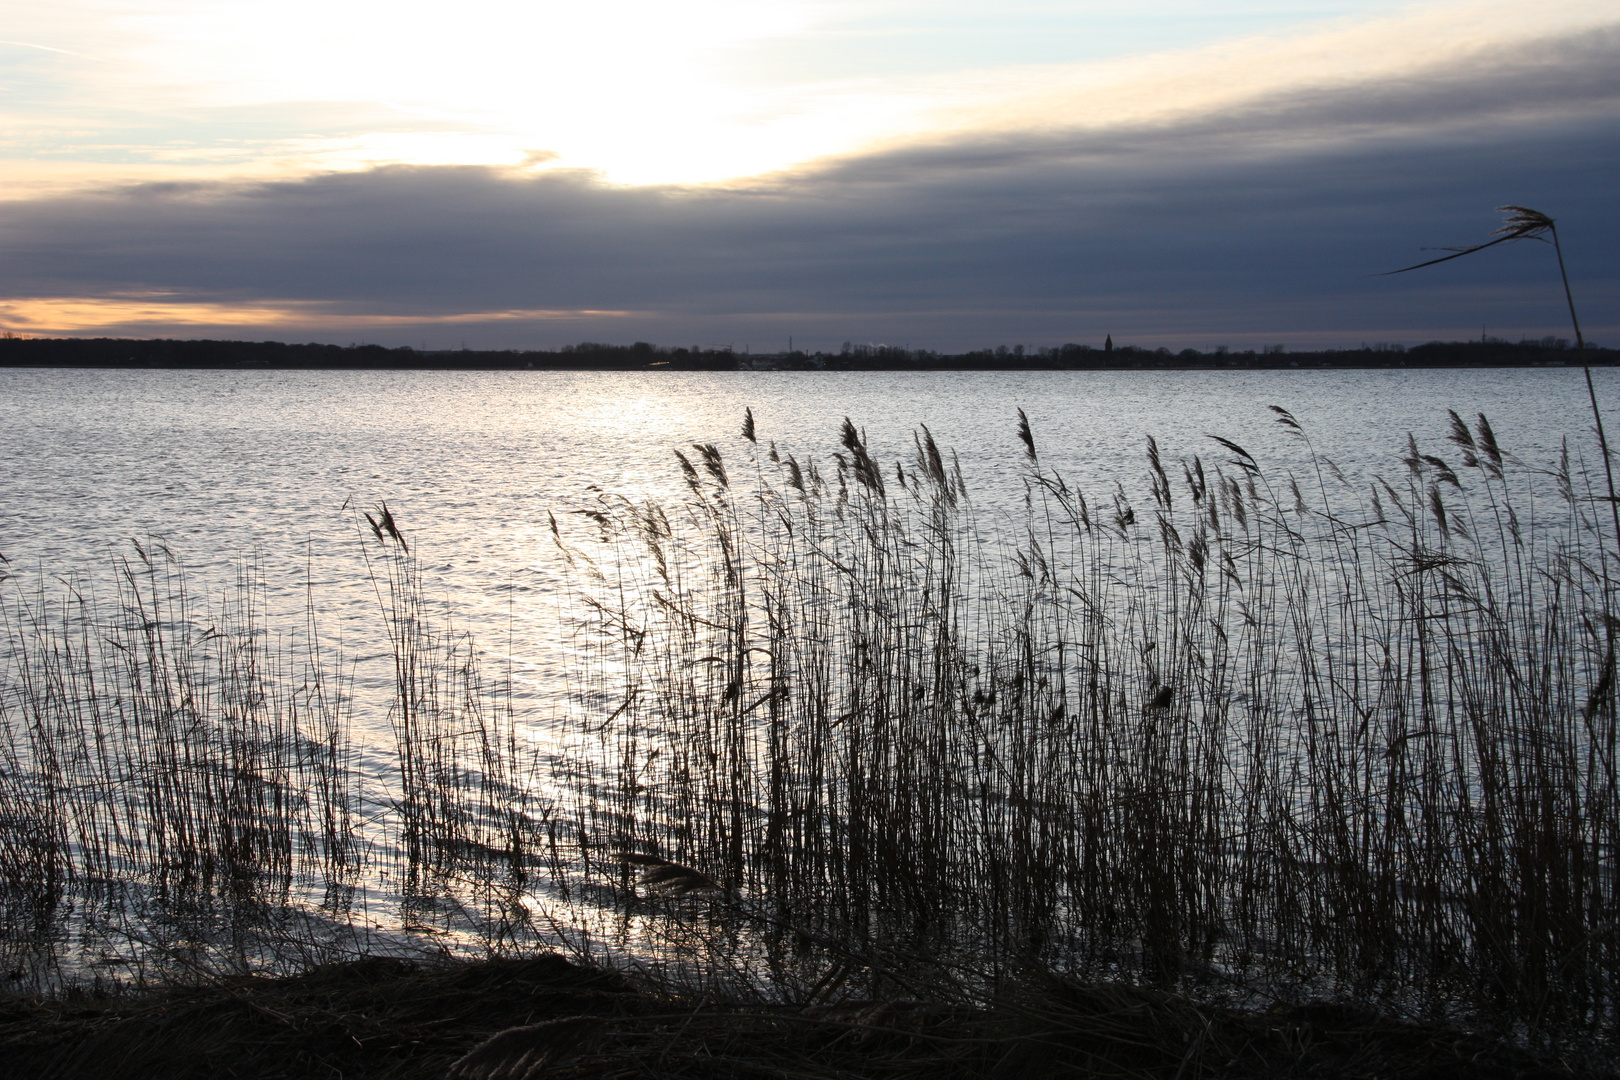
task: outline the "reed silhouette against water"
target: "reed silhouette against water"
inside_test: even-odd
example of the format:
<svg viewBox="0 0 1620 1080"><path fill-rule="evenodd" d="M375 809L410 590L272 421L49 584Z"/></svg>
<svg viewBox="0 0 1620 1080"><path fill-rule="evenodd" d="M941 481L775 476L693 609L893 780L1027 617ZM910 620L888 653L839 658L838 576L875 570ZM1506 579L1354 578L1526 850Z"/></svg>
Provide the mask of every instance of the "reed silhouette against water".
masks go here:
<svg viewBox="0 0 1620 1080"><path fill-rule="evenodd" d="M255 930L294 918L293 895L341 911L354 887L360 849L344 687L328 678L316 649L301 658L273 647L262 623L262 585L247 566L215 610L200 611L172 554L165 547L138 545L118 569L114 597L104 604L81 583L66 582L55 595L7 597L7 675L0 715L6 725L0 803L6 845L0 863L3 938L13 981L50 980L58 952L74 950L69 934L91 944L84 960L115 980L150 968L232 967L226 956L247 965Z"/></svg>
<svg viewBox="0 0 1620 1080"><path fill-rule="evenodd" d="M733 905L801 949L833 941L893 973L907 956L959 963L995 980L1037 968L1170 986L1379 1000L1417 1011L1472 1013L1535 1031L1612 1027L1617 983L1613 545L1602 537L1603 501L1567 457L1545 472L1515 463L1482 416L1472 427L1453 414L1450 461L1410 444L1398 478L1356 488L1319 456L1304 477L1271 476L1240 446L1217 438L1215 459L1167 463L1148 440L1149 501L1135 506L1122 489L1090 499L1045 465L1022 416L1026 518L995 547L974 517L963 477L924 429L910 463L880 468L851 423L826 470L768 447L729 463L710 445L680 459L691 497L677 509L604 497L590 510L600 536L573 554L596 604L594 704L573 752L605 764L576 811L592 848L653 854L696 869L739 898ZM814 996L827 984L808 978L793 992ZM1304 439L1295 418L1278 408L1277 421Z"/></svg>
<svg viewBox="0 0 1620 1080"><path fill-rule="evenodd" d="M436 950L447 936L493 951L533 946L521 898L544 833L537 755L517 740L508 692L483 680L469 639L429 612L417 563L395 528L372 572L393 664L387 692L355 687L356 668L320 637L312 597L301 633L271 632L263 610L263 577L251 562L213 604L195 594L175 556L162 544L135 545L135 556L119 561L112 598L98 597L83 581L6 599L5 693L0 702L0 949L13 988L138 984L230 974L294 971L371 952ZM357 742L352 730L357 699L380 714L394 733L393 748Z"/></svg>
<svg viewBox="0 0 1620 1080"><path fill-rule="evenodd" d="M551 527L571 574L569 715L542 735L424 598L420 569L390 513L367 542L395 665L388 706L396 752L363 764L349 731L357 692L341 659L264 633L250 574L221 611L193 611L166 553L128 562L115 602L11 598L0 873L10 957L59 945L64 925L141 942L154 975L298 965L379 945L367 928L387 902L417 939L491 951L618 944L688 965L684 971L805 1003L918 988L979 996L1042 971L1248 1001L1327 997L1481 1021L1522 1035L1615 1037L1620 973L1613 542L1592 473L1568 453L1545 469L1516 461L1485 420L1453 417L1445 457L1412 444L1389 476L1357 485L1308 447L1302 476L1276 475L1234 442L1213 439L1211 455L1170 463L1147 441L1146 495L1082 493L1048 466L1021 414L1023 513L1011 524L980 520L959 465L921 428L911 461L881 464L849 421L830 459L802 459L761 442L749 415L737 453L704 444L678 456L687 496L665 504L599 494ZM1305 441L1295 417L1278 408L1276 421Z"/></svg>
<svg viewBox="0 0 1620 1080"><path fill-rule="evenodd" d="M1602 463L1615 535L1620 538L1620 498L1616 497L1612 459L1591 373L1586 341L1581 329L1555 219L1532 208L1510 204L1497 207L1497 211L1506 214L1503 224L1491 234L1494 238L1483 243L1463 248L1449 249L1450 254L1379 275L1392 276L1454 260L1499 245L1525 240L1532 240L1550 244L1553 248L1582 366Z"/></svg>

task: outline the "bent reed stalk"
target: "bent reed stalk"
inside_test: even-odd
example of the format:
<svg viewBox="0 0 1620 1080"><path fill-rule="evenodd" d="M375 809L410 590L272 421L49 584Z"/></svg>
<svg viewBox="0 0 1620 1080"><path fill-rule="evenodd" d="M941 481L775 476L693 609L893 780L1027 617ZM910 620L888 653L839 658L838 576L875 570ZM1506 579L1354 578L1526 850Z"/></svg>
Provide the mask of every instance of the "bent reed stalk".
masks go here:
<svg viewBox="0 0 1620 1080"><path fill-rule="evenodd" d="M144 550L127 566L111 620L88 598L10 603L0 870L8 963L58 954L65 925L149 944L119 955L170 978L180 969L257 970L394 945L368 931L386 907L412 939L459 950L520 951L558 942L599 955L615 943L685 967L685 974L805 1003L920 991L982 995L1040 972L1143 983L1234 1001L1334 998L1483 1023L1524 1037L1616 1039L1620 969L1613 577L1599 491L1567 453L1548 470L1517 462L1481 415L1472 426L1453 413L1449 461L1410 442L1398 477L1355 486L1307 444L1303 476L1275 475L1237 444L1216 438L1214 456L1169 463L1149 439L1143 502L1123 489L1088 497L1046 464L1021 413L1023 512L1007 529L982 524L959 465L921 428L911 461L883 466L848 420L830 459L805 461L760 442L750 413L737 454L706 443L677 456L687 495L669 504L600 494L551 530L567 565L572 665L566 722L541 730L426 600L419 565L386 507L368 524L395 675L386 693L395 753L359 768L349 720L362 691L310 633L278 651L259 622L250 573L226 612L192 612L173 563ZM1302 425L1278 408L1277 421L1304 441Z"/></svg>

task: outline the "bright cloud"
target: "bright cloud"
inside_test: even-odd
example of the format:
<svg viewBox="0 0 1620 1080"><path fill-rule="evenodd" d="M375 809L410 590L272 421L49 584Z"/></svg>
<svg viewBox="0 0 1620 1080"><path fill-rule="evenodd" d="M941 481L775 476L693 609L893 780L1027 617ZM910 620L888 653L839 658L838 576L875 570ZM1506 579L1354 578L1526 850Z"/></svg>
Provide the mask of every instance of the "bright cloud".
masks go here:
<svg viewBox="0 0 1620 1080"><path fill-rule="evenodd" d="M1620 137L1620 0L1473 1L1398 9L1251 0L1240 36L1200 30L1179 43L1141 35L1147 15L1199 20L1190 1L1143 0L1135 23L1092 3L1009 3L1004 19L969 1L626 3L585 14L484 2L449 26L434 7L292 0L122 4L109 0L62 0L61 7L18 7L0 49L0 327L20 333L307 337L413 343L450 338L506 347L586 340L725 341L887 339L934 347L1132 337L1164 344L1408 341L1491 332L1545 334L1564 316L1535 248L1457 262L1418 279L1367 276L1416 259L1418 247L1475 241L1493 226L1490 207L1516 201L1560 216L1585 321L1601 341L1620 333L1612 190ZM1113 45L1049 41L1117 21Z"/></svg>
<svg viewBox="0 0 1620 1080"><path fill-rule="evenodd" d="M1098 0L988 4L980 0L689 0L625 0L589 5L553 0L472 0L452 7L413 0L67 0L49 5L0 0L10 44L0 43L3 169L13 183L151 176L281 176L392 163L517 165L525 161L594 169L619 183L705 182L769 172L822 158L955 134L1140 123L1225 108L1262 96L1373 79L1400 79L1438 62L1620 20L1616 0L1543 0L1532 7L1489 0L1401 8L1385 0L1252 0L1241 7L1188 0L1145 0L1128 8Z"/></svg>

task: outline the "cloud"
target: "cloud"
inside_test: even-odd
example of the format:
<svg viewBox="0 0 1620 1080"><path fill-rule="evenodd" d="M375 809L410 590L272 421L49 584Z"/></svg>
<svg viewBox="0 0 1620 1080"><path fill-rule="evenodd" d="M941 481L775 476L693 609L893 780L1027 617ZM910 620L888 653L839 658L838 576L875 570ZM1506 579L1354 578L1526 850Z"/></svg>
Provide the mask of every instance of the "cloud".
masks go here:
<svg viewBox="0 0 1620 1080"><path fill-rule="evenodd" d="M679 5L623 0L597 5L476 0L447 19L441 5L370 0L155 0L132 7L120 0L63 0L49 5L13 5L11 40L67 45L79 55L0 45L24 92L6 97L5 174L37 183L136 174L160 178L278 177L389 164L517 164L534 149L556 152L564 166L603 169L614 182L699 182L776 169L831 154L891 149L924 132L969 135L1168 123L1271 99L1406 81L1450 64L1538 64L1540 42L1572 40L1620 20L1616 0L1456 0L1405 5L1396 0L1288 0L1246 5L1160 0L1130 5L945 3L856 6L810 0L707 0Z"/></svg>
<svg viewBox="0 0 1620 1080"><path fill-rule="evenodd" d="M323 301L297 301L281 303L198 302L168 293L101 297L38 297L0 302L0 322L15 332L44 335L68 326L75 333L118 331L122 333L138 332L142 327L171 332L179 328L244 329L267 332L337 323L351 330L415 330L472 324L531 323L610 319L634 315L630 311L521 309L472 311L448 314L376 314L345 312L342 305Z"/></svg>
<svg viewBox="0 0 1620 1080"><path fill-rule="evenodd" d="M135 184L0 204L0 289L20 330L73 332L294 337L410 343L437 329L485 346L549 345L589 338L623 340L835 343L858 338L941 348L1100 339L1103 334L1150 344L1352 343L1472 334L1557 332L1562 322L1549 253L1513 245L1402 279L1367 276L1414 260L1420 246L1471 243L1494 227L1493 206L1515 201L1559 216L1582 313L1596 338L1620 337L1620 275L1607 255L1620 240L1611 182L1620 172L1620 30L1609 28L1457 51L1396 76L1287 82L1284 90L1109 123L1060 123L996 132L968 124L950 134L721 187L620 187L582 170L399 166L286 181Z"/></svg>

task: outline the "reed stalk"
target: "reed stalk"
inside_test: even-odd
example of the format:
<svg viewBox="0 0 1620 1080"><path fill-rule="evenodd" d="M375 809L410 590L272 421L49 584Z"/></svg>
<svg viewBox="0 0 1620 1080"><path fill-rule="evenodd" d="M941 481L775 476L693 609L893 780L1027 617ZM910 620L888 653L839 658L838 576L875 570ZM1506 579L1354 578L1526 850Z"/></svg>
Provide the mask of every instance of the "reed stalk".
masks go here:
<svg viewBox="0 0 1620 1080"><path fill-rule="evenodd" d="M807 1004L938 991L987 1000L1035 977L1142 984L1218 1001L1341 1000L1476 1023L1521 1039L1616 1041L1620 990L1615 613L1603 519L1577 454L1542 467L1518 461L1485 418L1452 417L1449 449L1408 445L1394 472L1354 481L1310 446L1302 422L1277 410L1304 453L1297 477L1222 439L1179 461L1147 441L1141 489L1087 492L1048 465L1027 419L1020 416L1022 511L989 526L954 458L921 428L907 461L882 463L848 420L830 454L801 456L766 441L751 421L737 444L695 446L676 460L686 495L667 503L597 493L552 528L566 569L567 713L554 725L522 713L436 596L395 515L382 506L362 525L391 673L375 687L318 641L311 601L302 638L273 636L253 565L215 602L201 603L167 549L139 546L105 600L83 584L28 596L9 586L0 717L0 947L35 986L177 979L192 973L292 970L370 949L517 953L562 943L586 955L625 949L713 988ZM356 709L394 733L391 747L356 746Z"/></svg>

